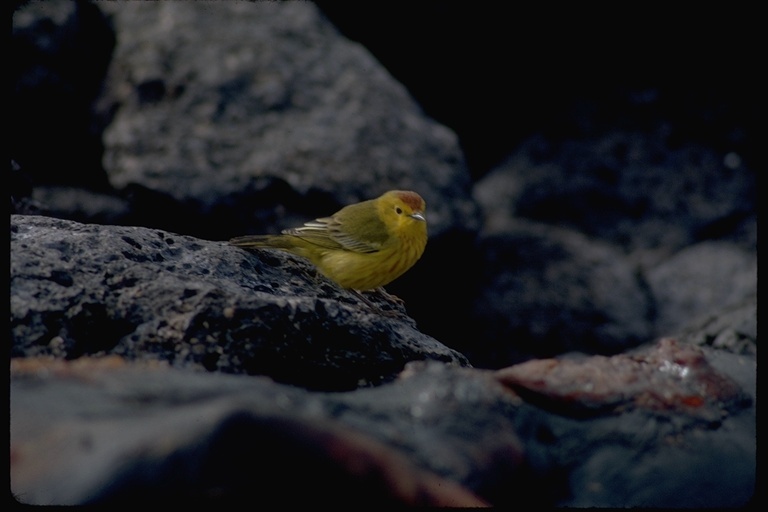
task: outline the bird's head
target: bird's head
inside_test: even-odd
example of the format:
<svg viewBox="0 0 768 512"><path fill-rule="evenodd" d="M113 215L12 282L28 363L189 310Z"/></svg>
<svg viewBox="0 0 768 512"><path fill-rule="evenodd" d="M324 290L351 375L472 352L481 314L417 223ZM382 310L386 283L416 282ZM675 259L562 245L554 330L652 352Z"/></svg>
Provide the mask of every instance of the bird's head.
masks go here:
<svg viewBox="0 0 768 512"><path fill-rule="evenodd" d="M399 231L405 230L413 232L426 232L425 202L421 196L415 192L409 191L394 190L386 193L379 198L379 211L388 225Z"/></svg>

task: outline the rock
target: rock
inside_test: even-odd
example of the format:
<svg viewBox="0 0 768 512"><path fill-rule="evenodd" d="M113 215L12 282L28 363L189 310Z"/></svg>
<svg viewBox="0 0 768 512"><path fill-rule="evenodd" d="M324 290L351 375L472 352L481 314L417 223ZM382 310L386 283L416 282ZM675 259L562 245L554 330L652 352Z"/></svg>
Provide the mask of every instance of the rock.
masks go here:
<svg viewBox="0 0 768 512"><path fill-rule="evenodd" d="M118 39L103 100L116 112L104 134L104 163L113 187L129 192L137 208L145 207L147 217L157 211L143 197L163 196L175 212L195 211L199 216L194 236L219 239L249 233L283 228L331 213L343 205L378 196L387 189L413 189L423 195L428 205L431 236L438 237L448 231L477 229L477 209L470 197L470 180L454 133L425 116L403 86L396 82L364 48L342 37L313 4L226 3L213 6L194 3L102 4L113 23ZM183 215L165 220L154 218L154 227L178 231L173 219L185 220Z"/></svg>
<svg viewBox="0 0 768 512"><path fill-rule="evenodd" d="M456 135L424 114L408 93L364 48L342 37L313 4L222 3L215 5L183 3L163 5L99 4L116 43L100 98L88 113L105 147L92 153L108 173L110 190L103 190L105 182L85 181L99 192L34 187L35 213L84 222L145 226L207 239L225 240L233 236L277 231L332 213L345 204L371 198L390 188L413 188L427 199L430 243L419 269L392 285L393 292L415 305L413 314L435 333L445 332L443 315L435 315L436 308L449 311L458 324L466 320L466 305L444 293L431 293L445 281L444 273L452 267L443 254L466 259L479 224L478 208L471 197L469 176ZM40 17L38 10L21 7L13 20ZM463 274L454 274L453 281L458 287L467 285ZM27 214L31 210L21 203L14 211ZM63 131L50 139L67 140L68 133ZM81 186L84 177L77 176L74 182ZM22 172L34 172L21 164Z"/></svg>
<svg viewBox="0 0 768 512"><path fill-rule="evenodd" d="M754 250L755 236L746 233L754 230L756 199L755 174L740 161L731 163L729 154L719 154L708 148L695 145L671 148L662 131L654 133L616 130L585 140L570 140L559 143L537 136L532 137L505 161L480 181L475 188L475 196L483 209L488 230L510 218L524 218L569 228L614 244L629 252L649 252L642 261L650 257L654 249L677 250L704 239L727 237L745 225L745 231L738 243L745 248Z"/></svg>
<svg viewBox="0 0 768 512"><path fill-rule="evenodd" d="M646 279L655 300L657 315L655 323L657 332L663 335L670 335L679 333L681 329L707 316L711 316L742 302L757 297L757 256L755 252L745 250L732 243L720 241L710 241L689 246L663 261L645 271Z"/></svg>
<svg viewBox="0 0 768 512"><path fill-rule="evenodd" d="M680 344L674 339L664 338L651 350L639 351L637 355L597 356L587 359L573 360L539 359L497 371L498 378L528 400L556 410L562 414L572 414L579 417L641 409L648 411L675 411L689 416L692 420L707 423L719 423L731 412L739 411L751 403L751 398L743 392L737 383L717 373L707 360L703 352L694 346Z"/></svg>
<svg viewBox="0 0 768 512"><path fill-rule="evenodd" d="M375 387L339 393L309 391L261 377L192 372L155 361L130 361L114 356L66 361L42 357L11 360L11 490L19 501L32 504L151 504L221 503L280 499L282 503L368 505L372 502L392 504L508 507L517 502L540 507L561 506L741 507L750 499L755 485L755 358L723 353L665 340L625 355L570 357L529 362L494 372L430 362L411 362L397 380Z"/></svg>
<svg viewBox="0 0 768 512"><path fill-rule="evenodd" d="M651 303L638 276L637 270L623 254L610 245L592 240L576 232L523 221L508 223L504 229L485 232L480 237L478 251L484 259L479 266L483 273L477 281L479 291L473 305L472 315L473 335L461 349L476 366L498 368L533 357L546 357L573 350L591 353L616 353L647 341L651 334L650 311Z"/></svg>
<svg viewBox="0 0 768 512"><path fill-rule="evenodd" d="M129 223L133 216L132 207L129 201L114 192L100 192L81 187L61 186L36 186L31 195L32 199L38 206L34 214L77 221L77 222L119 225ZM17 213L27 213L22 211Z"/></svg>
<svg viewBox="0 0 768 512"><path fill-rule="evenodd" d="M153 358L192 369L267 375L281 381L322 389L349 389L365 383L377 383L393 378L408 361L433 358L456 364L468 364L465 357L417 330L401 306L388 296L371 296L377 311L322 276L306 260L277 251L246 252L221 242L211 242L148 228L89 225L43 217L11 216L11 332L13 356L49 355L70 359L92 354L117 354L132 359Z"/></svg>
<svg viewBox="0 0 768 512"><path fill-rule="evenodd" d="M706 346L736 354L757 356L757 312L756 295L715 313L705 316L685 326L678 335L680 339L692 344Z"/></svg>
<svg viewBox="0 0 768 512"><path fill-rule="evenodd" d="M461 2L451 5L426 3L410 6L407 17L387 4L346 5L333 1L317 0L319 6L346 36L366 46L398 80L405 84L430 115L452 127L458 133L473 176L480 178L535 133L540 133L548 140L575 140L621 129L662 132L671 149L690 143L735 153L758 169L762 154L760 101L763 95L758 70L752 65L760 57L760 18L738 9L706 9L665 13L662 18L653 10L636 9L630 22L619 16L607 21L604 6L561 6L554 17L546 6L523 13L512 13L504 3L481 9L468 9ZM736 69L741 79L733 80ZM541 40L545 33L549 44Z"/></svg>
<svg viewBox="0 0 768 512"><path fill-rule="evenodd" d="M516 428L523 439L528 461L533 468L552 476L552 492L560 495L559 507L675 507L743 507L750 503L756 492L756 424L755 407L756 364L754 358L714 352L666 339L628 354L530 361L496 372L497 377L528 401L554 413L543 417L523 409L515 416ZM557 469L569 468L564 474Z"/></svg>
<svg viewBox="0 0 768 512"><path fill-rule="evenodd" d="M740 507L755 499L756 213L761 81L728 72L752 70L755 29L718 11L714 23L684 19L637 25L654 32L652 43L622 25L541 19L563 42L532 49L532 37L495 11L423 4L405 17L388 6L335 7L330 3L97 3L13 1L11 143L11 490L22 503L158 504L305 503L479 506ZM249 254L210 240L292 226L392 187L418 189L427 199L431 241L418 265L386 289L405 299L405 307L387 295L370 294L374 309L330 283L301 259L268 251ZM583 63L609 40L618 59ZM467 358L445 346L463 350L473 363L491 368L527 361L497 372L468 368ZM677 343L650 344L656 334L676 334ZM13 213L65 218L74 223ZM343 37L320 11L342 27Z"/></svg>
<svg viewBox="0 0 768 512"><path fill-rule="evenodd" d="M10 104L9 122L13 129L9 130L11 155L35 185L64 185L90 188L105 191L108 187L107 177L101 165L102 144L101 139L102 121L94 110L115 42L114 34L99 7L94 3L54 0L45 2L15 2L12 22L10 79L14 97Z"/></svg>
<svg viewBox="0 0 768 512"><path fill-rule="evenodd" d="M634 59L627 67L642 80L622 81L615 65L567 71L585 47L568 42L569 54L542 48L547 59L530 52L526 35L516 45L493 10L469 14L460 8L415 7L407 20L386 8L340 8L324 3L150 3L76 3L53 0L43 3L17 3L13 16L12 53L21 59L14 71L12 155L23 156L12 176L12 212L41 214L83 222L143 226L208 239L276 230L328 214L346 203L374 196L387 187L414 187L427 198L431 237L422 261L387 289L405 300L420 329L453 348L484 346L470 312L490 294L481 288L489 238L476 245L476 235L521 218L576 232L614 247L621 268L639 268L638 285L652 298L642 271L655 268L687 247L705 241L727 242L753 254L756 247L756 157L760 150L750 123L758 122L754 86L713 83L707 70L707 80L697 80L672 57L680 33L677 24L657 46L653 63L668 62L662 85L653 85ZM604 346L604 331L596 344L584 327L606 321L623 347L667 333L691 321L668 296L628 314L633 299L577 310L586 323L573 326L576 337L553 349ZM641 55L651 55L645 39L610 37L614 45L642 46ZM644 325L656 315L661 327L644 336ZM453 34L474 32L480 36L456 40ZM566 300L556 317L568 318ZM538 325L527 325L524 332L541 331ZM385 30L370 25L388 19ZM473 154L466 166L462 148ZM486 217L479 218L477 203L481 203ZM507 72L511 57L517 71Z"/></svg>
<svg viewBox="0 0 768 512"><path fill-rule="evenodd" d="M267 379L217 374L199 374L176 370L158 363L131 363L114 356L106 358L84 358L71 362L30 359L14 361L12 459L14 496L26 504L167 504L234 503L240 500L302 505L331 503L361 506L374 502L387 504L468 507L482 506L487 503L458 483L415 465L408 457L374 439L369 433L333 420L333 410L343 406L344 400L273 383Z"/></svg>
<svg viewBox="0 0 768 512"><path fill-rule="evenodd" d="M755 174L733 154L720 155L708 148L692 144L671 148L663 130L651 132L618 129L586 138L559 142L535 135L476 185L474 194L485 215L479 252L484 260L477 309L481 323L501 335L483 337L502 341L498 350L489 351L491 360L502 358L506 347L543 357L571 349L605 352L607 347L630 347L658 336L673 335L690 322L754 295L756 287ZM535 250L542 244L527 237L500 235L532 221L538 222L539 237L557 238L564 229L578 234L586 242L563 251ZM613 271L592 264L591 245L600 246ZM486 364L458 344L477 366ZM571 266L566 275L557 267Z"/></svg>

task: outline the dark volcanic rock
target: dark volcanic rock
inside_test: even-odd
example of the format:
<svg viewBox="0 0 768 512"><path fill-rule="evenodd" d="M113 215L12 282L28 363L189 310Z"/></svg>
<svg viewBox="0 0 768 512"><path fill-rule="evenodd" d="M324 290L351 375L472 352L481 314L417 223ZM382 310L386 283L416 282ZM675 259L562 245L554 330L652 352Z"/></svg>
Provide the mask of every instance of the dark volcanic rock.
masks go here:
<svg viewBox="0 0 768 512"><path fill-rule="evenodd" d="M312 3L223 3L217 4L171 3L102 4L119 36L103 99L116 112L104 134L104 164L114 188L129 191L135 202L151 218L155 204L142 198L158 196L166 202L170 217L153 219L151 226L179 231L176 221L187 230L186 212L200 216L191 235L219 239L250 232L282 228L335 211L340 206L377 196L388 189L414 189L423 195L429 207L430 230L434 237L455 229L472 231L478 227L477 210L470 197L470 179L454 132L426 117L401 84L397 83L364 48L342 37Z"/></svg>
<svg viewBox="0 0 768 512"><path fill-rule="evenodd" d="M486 502L454 481L414 464L405 454L374 439L370 433L334 420L335 412L344 406L345 399L313 393L260 378L178 371L158 363L129 364L115 356L106 358L85 358L71 362L29 359L13 362L12 490L20 501L33 504L183 504L196 502L229 503L238 500L259 500L289 504L345 504L361 506L373 503L442 506L482 506ZM409 393L399 395L402 415L378 429L407 424ZM354 412L368 416L364 409L357 405ZM477 456L473 468L484 464Z"/></svg>
<svg viewBox="0 0 768 512"><path fill-rule="evenodd" d="M405 84L430 115L454 129L460 138L474 177L481 177L534 133L542 133L547 141L573 140L616 129L660 130L672 149L691 142L727 152L732 151L756 168L762 159L761 130L763 88L758 65L761 33L758 7L733 9L713 7L660 12L635 8L630 19L615 11L611 17L603 5L558 5L556 17L546 5L522 14L501 3L481 9L468 9L466 3L422 3L410 5L406 13L389 3L347 5L341 2L318 0L317 4L348 37L365 45L398 80Z"/></svg>
<svg viewBox="0 0 768 512"><path fill-rule="evenodd" d="M517 429L524 441L529 462L534 468L563 476L557 469L568 468L561 488L552 491L562 493L560 505L576 507L740 507L748 504L756 492L756 424L755 407L756 366L754 358L712 352L667 339L632 353L607 358L600 356L531 361L496 372L497 377L528 401L554 413L544 417L522 408L515 417Z"/></svg>
<svg viewBox="0 0 768 512"><path fill-rule="evenodd" d="M662 335L676 334L684 327L705 317L719 313L745 301L756 298L757 290L757 254L753 251L744 249L733 243L721 241L709 241L690 246L645 271L646 279L655 300L657 315L655 322L657 332Z"/></svg>
<svg viewBox="0 0 768 512"><path fill-rule="evenodd" d="M488 359L502 365L528 354L548 356L568 350L607 353L658 337L674 335L691 323L756 295L756 174L734 153L723 154L697 144L674 145L664 130L644 131L617 129L591 136L556 142L539 135L530 138L509 158L478 182L473 192L485 215L479 250L482 272L479 279L474 322L492 335L484 337L485 348L472 342L465 351L475 365L485 366Z"/></svg>
<svg viewBox="0 0 768 512"><path fill-rule="evenodd" d="M714 314L708 315L693 322L682 329L679 335L680 339L693 344L712 347L732 353L755 356L757 355L757 311L756 296L749 298Z"/></svg>
<svg viewBox="0 0 768 512"><path fill-rule="evenodd" d="M533 137L476 185L474 193L486 216L486 228L492 229L507 222L509 218L523 218L574 229L593 237L608 241L630 252L657 249L676 250L705 239L727 237L744 224L754 230L756 203L756 174L734 154L722 154L697 145L674 147L662 131L649 133L616 130L591 138L554 143L542 137ZM744 247L754 249L755 235L748 235L750 228L745 228L745 235L740 241Z"/></svg>
<svg viewBox="0 0 768 512"><path fill-rule="evenodd" d="M84 222L145 226L208 239L224 240L237 235L272 232L330 214L346 204L375 197L387 189L414 189L426 199L430 238L427 252L417 268L392 285L392 292L414 304L412 313L433 336L449 334L466 321L468 295L457 300L444 290L446 274L453 274L451 286L465 287L472 274L454 272L455 260L470 260L471 241L479 226L479 210L472 198L470 177L455 133L426 116L404 88L362 47L341 36L312 3L224 2L216 3L100 3L117 41L94 117L103 120L103 166L113 190L102 195L36 186L32 192L42 214ZM446 316L456 320L447 325Z"/></svg>
<svg viewBox="0 0 768 512"><path fill-rule="evenodd" d="M408 361L429 358L466 365L466 359L418 330L399 304L386 297L370 296L379 310L375 310L322 276L306 260L275 251L249 253L220 242L210 242L152 229L88 225L36 216L11 216L11 335L13 356L51 355L70 359L97 353L119 354L129 358L155 358L186 367L235 373L266 374L282 381L323 389L353 388L364 382L380 382L393 377Z"/></svg>
<svg viewBox="0 0 768 512"><path fill-rule="evenodd" d="M743 299L750 257L756 246L756 155L762 154L750 124L758 120L754 80L712 82L715 56L697 41L695 51L682 50L688 64L695 55L706 65L680 68L680 28L672 21L652 49L647 38L610 39L615 49L624 44L648 59L649 75L635 59L623 57L632 78L619 76L617 62L584 68L592 44L583 38L583 23L565 23L558 32L568 44L539 46L533 53L524 34L516 44L493 9L476 13L446 6L413 7L406 18L387 6L341 9L330 4L288 3L94 3L53 0L19 4L13 15L14 85L12 153L21 170L13 173L12 212L41 214L83 222L143 226L209 239L276 230L331 213L345 203L371 197L388 188L414 188L427 198L430 240L422 261L387 289L405 299L421 330L455 348L500 345L480 352L477 364L505 365L516 358L495 359L513 345L530 354L551 355L562 349L612 350L675 332L725 299L727 304ZM534 276L521 288L512 268L487 263L516 250L517 236L474 239L520 218L554 228L545 238L557 238L567 228L590 241L565 251L575 260L563 287L545 274ZM690 279L675 281L675 269L694 244L729 243L746 254L708 251L702 258L712 265L704 290ZM600 279L589 265L594 240L612 245L610 260L621 275L616 296L609 299L592 287ZM720 40L705 38L716 48L740 48L720 55L732 67L735 56L749 62L745 48L719 30ZM626 272L638 272L637 283L646 299L638 300ZM324 16L322 10L367 48L346 38ZM598 21L592 35L604 47L600 33L617 29ZM474 169L466 169L462 148L473 153ZM562 262L538 267L562 276ZM740 286L724 291L733 269ZM487 315L469 315L491 299ZM369 26L377 18L390 20L383 28ZM558 323L575 320L568 335ZM482 330L494 338L475 341ZM482 35L456 39L455 33ZM727 25L718 13L717 27Z"/></svg>
<svg viewBox="0 0 768 512"><path fill-rule="evenodd" d="M9 122L14 128L9 131L11 156L37 186L51 184L107 189L108 181L101 164L102 146L100 121L93 108L101 89L115 43L115 35L101 10L94 2L53 1L47 2L11 2L14 6L12 35L10 39L10 79L14 100L9 102Z"/></svg>
<svg viewBox="0 0 768 512"><path fill-rule="evenodd" d="M399 379L381 386L340 393L311 392L259 377L183 371L158 362L129 362L115 356L64 361L45 358L14 359L11 366L11 487L18 500L34 504L227 502L231 500L277 499L286 504L384 504L476 506L486 503L505 507L521 502L536 506L744 506L755 488L755 362L750 357L720 354L667 340L627 355L529 362L496 372L456 367L434 362L410 363Z"/></svg>
<svg viewBox="0 0 768 512"><path fill-rule="evenodd" d="M590 239L576 232L524 221L511 221L502 229L482 234L479 241L479 251L482 255L481 275L477 282L479 293L473 304L472 323L475 327L475 335L461 348L476 366L498 368L532 357L550 356L574 350L590 353L616 353L647 341L651 334L650 310L652 304L637 274L637 269L613 246Z"/></svg>

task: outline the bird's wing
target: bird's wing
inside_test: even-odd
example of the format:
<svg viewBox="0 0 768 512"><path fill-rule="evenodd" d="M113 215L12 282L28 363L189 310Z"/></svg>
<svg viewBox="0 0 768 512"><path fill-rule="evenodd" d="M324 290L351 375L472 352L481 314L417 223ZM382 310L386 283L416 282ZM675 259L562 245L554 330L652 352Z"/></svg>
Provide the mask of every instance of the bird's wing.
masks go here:
<svg viewBox="0 0 768 512"><path fill-rule="evenodd" d="M362 237L353 235L344 229L344 224L335 217L324 217L306 223L301 227L283 231L283 233L299 237L310 243L331 249L342 249L355 252L368 253L379 251L383 241L371 239L363 239Z"/></svg>

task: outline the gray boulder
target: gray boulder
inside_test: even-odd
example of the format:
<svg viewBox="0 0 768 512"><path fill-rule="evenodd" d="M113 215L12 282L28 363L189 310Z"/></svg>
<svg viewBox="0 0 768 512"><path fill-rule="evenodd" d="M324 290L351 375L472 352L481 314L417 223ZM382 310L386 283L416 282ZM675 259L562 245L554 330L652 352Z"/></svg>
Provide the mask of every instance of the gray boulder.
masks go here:
<svg viewBox="0 0 768 512"><path fill-rule="evenodd" d="M655 322L657 332L663 335L677 334L685 327L706 317L722 313L736 305L757 297L757 254L732 243L724 241L708 241L689 246L646 270L644 274L655 300L657 315Z"/></svg>
<svg viewBox="0 0 768 512"><path fill-rule="evenodd" d="M44 217L11 216L11 356L47 355L68 359L97 354L118 354L130 359L153 358L191 369L266 375L281 381L321 389L348 389L392 379L408 361L433 358L454 364L468 365L466 358L419 331L400 303L388 296L370 295L369 305L324 277L305 260L277 251L246 252L221 242L210 242L148 228L89 225Z"/></svg>
<svg viewBox="0 0 768 512"><path fill-rule="evenodd" d="M285 227L332 212L340 206L377 196L388 189L414 189L424 196L429 208L430 231L435 238L450 230L472 230L477 228L477 211L471 199L469 177L454 132L426 117L401 84L397 83L364 48L342 37L312 3L234 3L215 4L177 3L102 4L118 36L102 102L115 113L104 133L104 165L112 185L131 194L141 208L141 196L160 196L175 212L192 211L203 216L195 234L209 239ZM149 215L157 206L150 202L143 205Z"/></svg>
<svg viewBox="0 0 768 512"><path fill-rule="evenodd" d="M478 333L461 348L477 366L496 368L533 357L547 357L570 351L590 353L617 353L648 341L652 334L651 301L634 265L613 245L589 238L577 232L523 220L510 220L505 226L483 232L479 238L478 251L482 256L480 276L477 281L479 291L472 308L472 322Z"/></svg>

